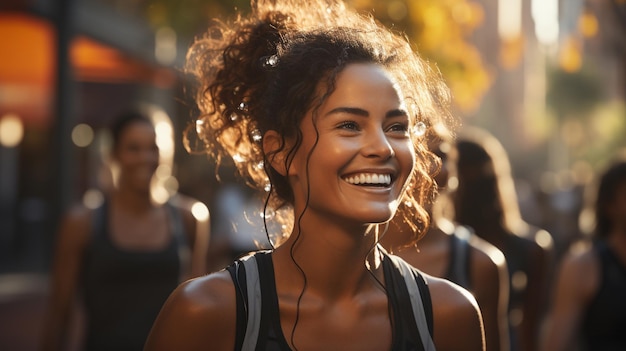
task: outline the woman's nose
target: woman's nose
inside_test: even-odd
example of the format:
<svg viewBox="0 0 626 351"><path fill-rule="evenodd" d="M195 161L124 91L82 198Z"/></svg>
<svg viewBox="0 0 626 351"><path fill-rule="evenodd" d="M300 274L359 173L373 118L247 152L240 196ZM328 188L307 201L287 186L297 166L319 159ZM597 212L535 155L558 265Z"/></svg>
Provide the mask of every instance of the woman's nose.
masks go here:
<svg viewBox="0 0 626 351"><path fill-rule="evenodd" d="M364 147L363 152L366 157L378 157L383 159L387 159L391 157L395 154L394 149L383 129L373 131L365 136L366 142Z"/></svg>

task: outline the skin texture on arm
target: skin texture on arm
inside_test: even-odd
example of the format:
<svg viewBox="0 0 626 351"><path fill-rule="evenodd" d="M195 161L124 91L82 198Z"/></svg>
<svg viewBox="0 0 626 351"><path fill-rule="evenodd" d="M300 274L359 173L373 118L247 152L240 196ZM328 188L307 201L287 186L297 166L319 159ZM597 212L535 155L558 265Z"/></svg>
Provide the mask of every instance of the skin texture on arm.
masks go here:
<svg viewBox="0 0 626 351"><path fill-rule="evenodd" d="M437 351L456 351L460 350L469 351L485 351L485 346L484 329L480 310L475 299L471 294L446 280L430 276L426 276L432 300L434 321L434 341Z"/></svg>
<svg viewBox="0 0 626 351"><path fill-rule="evenodd" d="M509 290L508 281L508 275L504 255L497 248L483 240L475 236L470 239L472 247L472 255L471 276L473 291L482 313L485 330L487 349L488 351L497 350L505 351L510 349L509 343L507 311Z"/></svg>
<svg viewBox="0 0 626 351"><path fill-rule="evenodd" d="M576 339L576 334L579 329L585 308L589 303L595 292L599 283L599 263L592 250L588 250L583 253L569 253L564 257L557 274L557 278L551 302L551 308L547 317L545 328L542 334L540 351L561 351L570 350Z"/></svg>
<svg viewBox="0 0 626 351"><path fill-rule="evenodd" d="M42 350L48 351L61 350L65 347L74 302L80 278L81 264L91 229L91 211L83 207L75 207L68 212L62 222L58 234L51 277L50 291L42 340Z"/></svg>
<svg viewBox="0 0 626 351"><path fill-rule="evenodd" d="M229 273L225 271L220 271L206 276L190 280L180 285L167 300L152 328L145 345L144 351L167 351L171 350L188 351L197 351L210 349L217 351L230 351L234 350L236 322L236 305L235 290Z"/></svg>

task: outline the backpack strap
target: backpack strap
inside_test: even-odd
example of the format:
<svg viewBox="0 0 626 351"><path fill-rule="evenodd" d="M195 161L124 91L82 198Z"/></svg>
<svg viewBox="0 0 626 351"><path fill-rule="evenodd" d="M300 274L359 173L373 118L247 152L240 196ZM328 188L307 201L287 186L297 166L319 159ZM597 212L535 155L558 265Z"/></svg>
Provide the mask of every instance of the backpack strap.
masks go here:
<svg viewBox="0 0 626 351"><path fill-rule="evenodd" d="M429 310L428 316L432 316L432 307L430 304L430 295L426 284L421 275L415 273L415 269L403 260L394 255L387 255L399 270L403 278L409 294L414 317L423 345L424 351L435 351L435 347L431 336L432 330L432 319L429 324L426 308ZM426 296L422 296L422 289ZM424 302L429 305L425 307ZM418 283L418 278L421 283Z"/></svg>

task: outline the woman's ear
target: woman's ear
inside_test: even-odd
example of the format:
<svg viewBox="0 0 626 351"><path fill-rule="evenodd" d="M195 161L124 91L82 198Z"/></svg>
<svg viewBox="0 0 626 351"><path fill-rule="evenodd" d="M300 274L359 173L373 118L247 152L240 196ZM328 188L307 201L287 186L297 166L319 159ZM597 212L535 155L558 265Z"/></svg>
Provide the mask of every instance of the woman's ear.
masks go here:
<svg viewBox="0 0 626 351"><path fill-rule="evenodd" d="M271 167L283 176L287 176L287 168L285 154L286 156L285 140L277 131L273 130L269 130L264 134L263 141L263 150Z"/></svg>

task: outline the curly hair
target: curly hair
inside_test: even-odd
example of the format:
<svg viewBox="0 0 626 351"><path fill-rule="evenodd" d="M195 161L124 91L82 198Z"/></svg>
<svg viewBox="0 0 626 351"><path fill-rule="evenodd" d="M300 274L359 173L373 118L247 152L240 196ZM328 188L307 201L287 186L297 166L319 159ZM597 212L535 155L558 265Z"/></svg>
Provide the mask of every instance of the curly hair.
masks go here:
<svg viewBox="0 0 626 351"><path fill-rule="evenodd" d="M410 115L410 126L426 125L426 136L416 134L413 138L417 161L403 196L401 210L406 219L415 225L416 239L424 233L429 223L429 217L423 206L434 199L436 186L432 178L440 166L439 159L429 151L425 141L437 126L452 125L453 119L449 111L449 92L439 72L415 52L404 36L383 26L371 16L357 13L346 8L341 1L326 0L296 1L291 0L279 1L252 1L252 12L247 16L240 15L228 22L214 21L203 37L197 38L187 53L186 73L195 78L195 98L200 114L191 129L203 143L201 149L219 162L225 158L232 158L239 173L254 188L268 192L268 205L273 211L287 207L293 203L293 193L286 178L278 173L266 162L272 155L263 154L262 137L269 129L278 132L283 138L281 149L275 152L287 152L285 160L287 168L301 141L300 122L308 112L315 113L333 91L337 75L348 65L354 63L373 63L385 67L399 83ZM294 146L285 151L287 137L296 140Z"/></svg>

